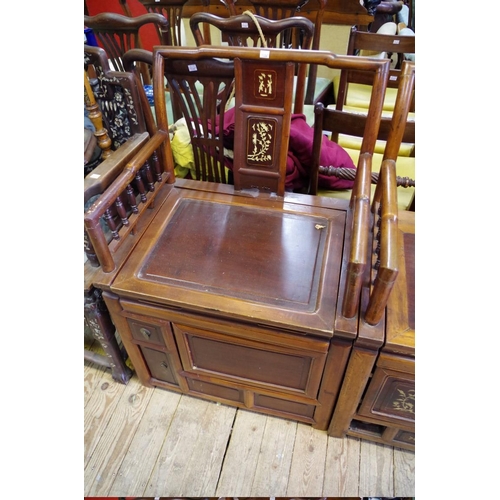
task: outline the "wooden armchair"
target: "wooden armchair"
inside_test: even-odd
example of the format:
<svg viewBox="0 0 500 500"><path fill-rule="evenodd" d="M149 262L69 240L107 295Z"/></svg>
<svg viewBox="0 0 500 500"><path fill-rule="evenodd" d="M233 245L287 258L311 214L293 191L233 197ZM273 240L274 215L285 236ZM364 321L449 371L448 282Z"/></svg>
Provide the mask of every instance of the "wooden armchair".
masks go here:
<svg viewBox="0 0 500 500"><path fill-rule="evenodd" d="M360 311L356 338L329 428L329 434L336 437L351 435L414 450L414 291L414 213L398 213L396 185L396 159L400 141L404 134L405 122L411 104L415 74L414 63L405 62L402 70L401 81L383 163L371 208L372 232L368 246L358 245L353 237L347 268L348 283L362 287L361 306L353 301L352 293L346 293L343 298L341 313L336 324L346 326L356 309ZM404 221L400 229L398 221L401 217ZM400 278L401 267L404 271Z"/></svg>
<svg viewBox="0 0 500 500"><path fill-rule="evenodd" d="M135 17L129 17L124 15L112 13L102 13L94 16L84 16L84 25L92 29L98 41L102 46L116 71L125 71L122 61L123 55L129 50L135 48L142 48L140 33L141 28L148 25L154 25L160 35L160 44L168 44L170 38L169 21L163 15L156 13L150 13ZM151 74L150 70L147 66L141 65L140 70L141 79L143 84L147 85L151 84Z"/></svg>
<svg viewBox="0 0 500 500"><path fill-rule="evenodd" d="M314 140L310 192L312 194L343 199L349 199L353 192L349 189L341 189L333 190L321 185L320 175L355 180L355 171L324 164L322 157L322 148L325 141L331 140L342 146L352 159L354 164L358 163L363 154L361 148L362 142L366 129L366 115L337 109L326 108L319 102L315 108ZM395 158L397 162L398 206L400 210L414 209L415 185L415 120L406 120ZM371 153L372 157L372 177L371 200L373 198L381 167L388 152L387 147L387 142L394 126L392 118L382 117L374 149ZM407 78L399 78L398 93L402 92L407 84ZM406 72L415 65L405 60L404 65ZM414 87L410 92L410 107L414 97ZM331 133L330 138L325 137L325 133ZM393 148L395 143L393 137L392 142Z"/></svg>
<svg viewBox="0 0 500 500"><path fill-rule="evenodd" d="M329 200L325 203L317 197L284 193L284 179L292 104L294 68L297 63L320 64L339 69L358 68L372 72L374 94L368 119L372 149L379 126L389 62L335 55L328 52L269 48L203 46L195 49L184 47L156 47L154 51L154 88L162 90L164 76L172 71L198 73L215 61L222 72L234 67L235 107L234 187L185 179L160 189L170 193L121 268L121 259L111 259L116 266L104 266L106 254L99 258L103 272L97 283L123 340L141 382L253 410L294 419L325 429L330 421L336 393L341 381L349 347L333 330L343 250L354 233L360 234L361 244L369 245L370 218L366 208L367 177L371 174L368 158L357 171L361 177L354 204ZM97 222L120 190L111 185L84 221L95 248L99 242L94 233L103 232ZM155 92L159 134L168 137L168 125L162 92ZM348 292L358 304L360 288ZM115 276L109 287L103 275ZM130 233L123 236L124 241L131 241ZM349 280L343 280L341 286L346 289Z"/></svg>
<svg viewBox="0 0 500 500"><path fill-rule="evenodd" d="M298 48L307 50L311 48L314 32L314 24L306 18L297 16L278 20L271 20L258 15L246 14L224 18L207 13L197 12L190 19L190 24L197 46L207 45L207 41L202 34L200 26L213 26L220 30L222 40L226 42L231 46L267 47L272 48L286 48L291 40L295 40L299 46L291 44L291 48ZM294 113L302 113L305 99L307 67L301 63L297 69Z"/></svg>

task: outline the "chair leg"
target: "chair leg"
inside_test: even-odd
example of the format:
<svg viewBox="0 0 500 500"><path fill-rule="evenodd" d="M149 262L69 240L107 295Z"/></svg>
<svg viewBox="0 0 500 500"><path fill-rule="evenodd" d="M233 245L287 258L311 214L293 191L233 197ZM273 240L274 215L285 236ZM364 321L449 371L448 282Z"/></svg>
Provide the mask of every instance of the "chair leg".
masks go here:
<svg viewBox="0 0 500 500"><path fill-rule="evenodd" d="M115 329L102 297L101 291L93 288L89 291L85 292L84 309L84 315L95 339L99 342L105 353L106 358L90 354L84 356L88 359L102 366L111 368L112 376L115 381L125 384L127 384L132 375L132 371L126 366L124 357L116 340L115 333Z"/></svg>

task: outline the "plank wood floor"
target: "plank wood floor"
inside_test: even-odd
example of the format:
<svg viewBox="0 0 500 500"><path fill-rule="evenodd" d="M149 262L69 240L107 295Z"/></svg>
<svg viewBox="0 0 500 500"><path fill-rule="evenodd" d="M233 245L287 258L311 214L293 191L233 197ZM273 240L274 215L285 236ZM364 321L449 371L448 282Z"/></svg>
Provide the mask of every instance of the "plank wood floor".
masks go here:
<svg viewBox="0 0 500 500"><path fill-rule="evenodd" d="M84 373L84 496L192 496L293 496L297 497L330 496L376 496L380 497L415 496L415 456L412 452L349 437L342 439L328 437L325 431L314 430L308 425L246 411L156 388L143 387L135 374L126 386L112 380L110 371L85 361Z"/></svg>

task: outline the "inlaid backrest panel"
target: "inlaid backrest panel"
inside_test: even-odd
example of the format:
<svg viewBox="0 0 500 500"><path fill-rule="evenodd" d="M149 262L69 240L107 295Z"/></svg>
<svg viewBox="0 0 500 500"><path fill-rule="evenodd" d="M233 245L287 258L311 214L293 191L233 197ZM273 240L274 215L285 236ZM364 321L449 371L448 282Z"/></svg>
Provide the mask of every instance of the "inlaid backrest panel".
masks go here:
<svg viewBox="0 0 500 500"><path fill-rule="evenodd" d="M195 67L198 61L215 58L222 62L226 59L234 60L235 68L236 110L234 151L235 159L235 186L248 188L255 187L282 193L282 176L276 172L283 172L286 167L290 120L292 98L293 66L298 63L309 64L321 64L330 68L345 69L361 69L371 73L374 94L367 117L367 128L371 131L363 151L365 159L359 170L363 189L370 191L371 162L367 151L373 150L380 122L383 101L389 68L389 61L385 61L367 58L337 55L326 51L283 49L264 49L245 47L225 47L203 46L195 49L182 47L155 47L154 52L154 88L162 88L167 60L184 60ZM159 129L168 130L168 123L164 112L165 100L161 92L155 92L155 108L161 112L157 116ZM260 180L255 183L240 182L242 170L251 169L259 172ZM254 160L261 158L260 153L268 151L274 142L272 165L264 165ZM266 136L271 124L277 127L278 133L271 137ZM355 190L361 200L366 192Z"/></svg>
<svg viewBox="0 0 500 500"><path fill-rule="evenodd" d="M143 90L132 73L123 71L112 71L109 66L108 59L104 50L100 48L84 45L84 69L91 67L95 77L89 79L93 94L102 114L103 124L112 142L111 149L115 150L129 138L135 134L147 131L153 133L153 120L149 106L144 106L145 95Z"/></svg>
<svg viewBox="0 0 500 500"><path fill-rule="evenodd" d="M274 191L280 196L284 195L292 100L294 69L293 63L271 61L264 59L256 61L246 61L238 58L235 62L236 82L235 142L234 159L234 183L236 189L253 189Z"/></svg>

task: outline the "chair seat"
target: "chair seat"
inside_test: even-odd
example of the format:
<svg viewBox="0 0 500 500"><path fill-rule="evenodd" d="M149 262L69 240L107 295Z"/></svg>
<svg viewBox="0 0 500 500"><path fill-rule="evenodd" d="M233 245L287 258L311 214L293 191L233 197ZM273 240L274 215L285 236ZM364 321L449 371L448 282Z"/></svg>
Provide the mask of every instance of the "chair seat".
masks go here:
<svg viewBox="0 0 500 500"><path fill-rule="evenodd" d="M369 105L371 94L371 86L369 85L354 83L349 83L348 88L346 101L345 105L357 108L362 108L367 109ZM384 99L383 110L392 112L394 109L397 93L397 88L389 88L386 89L386 94ZM337 102L339 88L340 76L334 76L333 83L335 99Z"/></svg>
<svg viewBox="0 0 500 500"><path fill-rule="evenodd" d="M401 177L409 177L415 180L415 158L402 156L397 158L396 167L397 175ZM397 188L398 206L399 210L409 210L414 197L415 189L414 187L405 188L401 186ZM317 195L349 200L351 196L351 190L331 190L319 189ZM379 172L381 166L383 155L379 153L374 153L373 157L372 168L372 172ZM359 153L359 149L354 149L344 148L352 159L355 165L358 165ZM371 196L373 197L375 191L376 185L372 183L371 190Z"/></svg>

